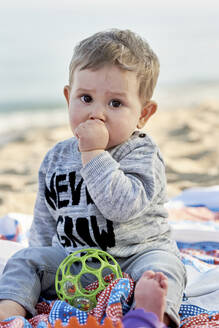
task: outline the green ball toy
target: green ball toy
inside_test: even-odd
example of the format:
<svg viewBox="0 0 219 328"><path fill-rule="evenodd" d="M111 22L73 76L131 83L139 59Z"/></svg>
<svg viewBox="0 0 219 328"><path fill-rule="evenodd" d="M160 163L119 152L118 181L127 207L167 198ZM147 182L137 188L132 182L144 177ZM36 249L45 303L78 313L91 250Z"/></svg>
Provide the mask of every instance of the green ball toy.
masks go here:
<svg viewBox="0 0 219 328"><path fill-rule="evenodd" d="M60 265L56 273L55 286L57 294L60 300L66 301L73 306L83 311L89 311L95 307L97 303L96 295L101 291L105 289L109 282L105 281L104 277L109 274L113 273L115 279L122 278L122 274L120 266L112 256L106 252L98 249L89 248L85 249L79 250L66 257ZM87 286L90 282L90 278L93 282L98 280L98 287L94 290L87 290L85 281L88 281Z"/></svg>

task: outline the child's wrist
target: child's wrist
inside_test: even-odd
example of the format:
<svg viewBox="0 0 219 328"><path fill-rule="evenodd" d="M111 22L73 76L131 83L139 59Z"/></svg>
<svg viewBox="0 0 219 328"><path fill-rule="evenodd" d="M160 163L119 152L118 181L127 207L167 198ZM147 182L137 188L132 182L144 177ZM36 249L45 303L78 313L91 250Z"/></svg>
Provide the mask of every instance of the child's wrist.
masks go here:
<svg viewBox="0 0 219 328"><path fill-rule="evenodd" d="M104 149L97 149L93 150L87 151L82 151L81 153L82 163L84 167L91 159L92 159L105 151Z"/></svg>

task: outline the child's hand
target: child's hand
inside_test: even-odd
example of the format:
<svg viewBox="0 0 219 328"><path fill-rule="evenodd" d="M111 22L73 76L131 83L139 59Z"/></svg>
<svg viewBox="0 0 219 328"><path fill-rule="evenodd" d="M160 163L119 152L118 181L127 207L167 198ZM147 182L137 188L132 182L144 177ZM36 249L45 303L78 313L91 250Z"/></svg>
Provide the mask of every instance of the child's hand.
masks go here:
<svg viewBox="0 0 219 328"><path fill-rule="evenodd" d="M91 151L94 150L105 150L109 141L109 134L107 129L105 125L101 120L97 119L90 119L80 124L75 131L75 134L79 141L79 148L81 152Z"/></svg>

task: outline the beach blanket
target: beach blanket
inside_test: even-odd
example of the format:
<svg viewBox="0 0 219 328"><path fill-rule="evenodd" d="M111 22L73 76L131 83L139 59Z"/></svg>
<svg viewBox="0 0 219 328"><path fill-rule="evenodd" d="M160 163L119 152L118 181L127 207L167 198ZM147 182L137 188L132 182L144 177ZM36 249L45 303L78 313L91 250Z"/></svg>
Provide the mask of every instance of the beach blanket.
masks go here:
<svg viewBox="0 0 219 328"><path fill-rule="evenodd" d="M219 327L219 242L209 242L187 243L179 242L178 246L180 249L183 261L186 267L188 279L188 283L185 291L180 309L181 323L181 327L185 328L190 327Z"/></svg>
<svg viewBox="0 0 219 328"><path fill-rule="evenodd" d="M181 319L181 328L187 328L194 327L198 328L215 327L219 327L219 213L211 210L208 207L198 206L193 207L183 204L175 206L170 202L167 207L172 228L172 235L177 241L180 251L182 260L185 265L187 271L188 281L179 312ZM0 327L15 328L20 328L24 327L33 328L45 328L49 326L54 326L55 319L60 319L59 328L66 325L71 317L76 317L81 324L86 322L88 314L72 307L68 304L58 300L54 301L42 300L37 305L37 315L29 320L19 317L9 318L8 321L0 322ZM119 323L122 316L131 308L129 303L133 295L134 284L130 277L124 275L124 278L112 282L104 291L101 298L98 301L97 309L93 310L92 315L101 325L106 317L110 318L111 322ZM11 221L9 239L7 234L2 234L0 225L0 232L3 244L8 239L15 240L14 244L20 240L25 245L25 236L28 231L26 227L22 232L22 225L19 220L19 217L14 214L6 216L18 221L13 225ZM89 327L95 327L94 324Z"/></svg>
<svg viewBox="0 0 219 328"><path fill-rule="evenodd" d="M180 207L184 206L205 207L212 211L217 212L219 212L219 185L215 185L217 186L205 187L195 187L186 189L181 193L175 197L170 200L169 205L169 206Z"/></svg>
<svg viewBox="0 0 219 328"><path fill-rule="evenodd" d="M69 321L71 317L76 317L80 325L82 325L87 323L88 316L93 316L100 325L104 323L106 316L114 325L121 323L121 319L130 309L130 302L132 298L134 290L134 280L125 273L124 273L122 278L114 280L112 275L105 277L110 283L97 297L98 302L95 308L88 312L82 311L72 306L64 301L57 300L53 301L50 301L43 299L36 305L37 315L28 320L19 316L9 318L3 322L0 322L0 327L9 328L44 328L54 326L56 321L59 320L64 327ZM97 283L93 283L86 288L89 290L93 290L97 288Z"/></svg>
<svg viewBox="0 0 219 328"><path fill-rule="evenodd" d="M197 192L201 194L201 189L194 190L194 188L183 193L169 202L167 206L169 214L169 218L172 228L172 237L176 240L181 254L181 258L186 268L188 281L179 313L181 318L181 323L180 327L184 328L193 327L201 328L210 327L219 327L219 212L212 211L219 208L219 188L210 188L209 191L215 195L209 203L209 196L206 196L206 188L203 188L203 196L197 199ZM190 201L189 203L186 195L190 194ZM203 206L204 200L206 206ZM190 206L187 206L188 202Z"/></svg>
<svg viewBox="0 0 219 328"><path fill-rule="evenodd" d="M63 301L58 300L50 301L43 299L36 305L37 315L28 320L21 317L12 317L5 321L0 323L0 327L17 328L25 327L26 328L34 328L54 326L56 321L60 320L63 325L67 324L72 316L76 317L80 324L86 324L89 315L93 315L98 323L103 324L106 317L110 318L112 323L116 323L120 322L123 315L129 311L130 307L129 303L133 294L134 288L134 281L125 273L122 278L113 281L112 275L107 277L107 278L110 283L99 295L97 305L94 309L88 312L82 311ZM97 287L96 282L87 287L88 290L93 290Z"/></svg>

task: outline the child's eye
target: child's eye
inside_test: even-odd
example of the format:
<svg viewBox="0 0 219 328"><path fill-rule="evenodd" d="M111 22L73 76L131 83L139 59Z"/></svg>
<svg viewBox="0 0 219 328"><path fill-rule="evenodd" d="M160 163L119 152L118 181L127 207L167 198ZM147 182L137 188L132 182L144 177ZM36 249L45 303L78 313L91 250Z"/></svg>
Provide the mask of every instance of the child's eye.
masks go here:
<svg viewBox="0 0 219 328"><path fill-rule="evenodd" d="M86 103L90 103L92 101L92 97L88 95L84 95L79 98L83 101L82 102Z"/></svg>
<svg viewBox="0 0 219 328"><path fill-rule="evenodd" d="M113 99L113 100L110 101L109 106L111 106L115 108L117 108L121 106L122 105L121 101Z"/></svg>

